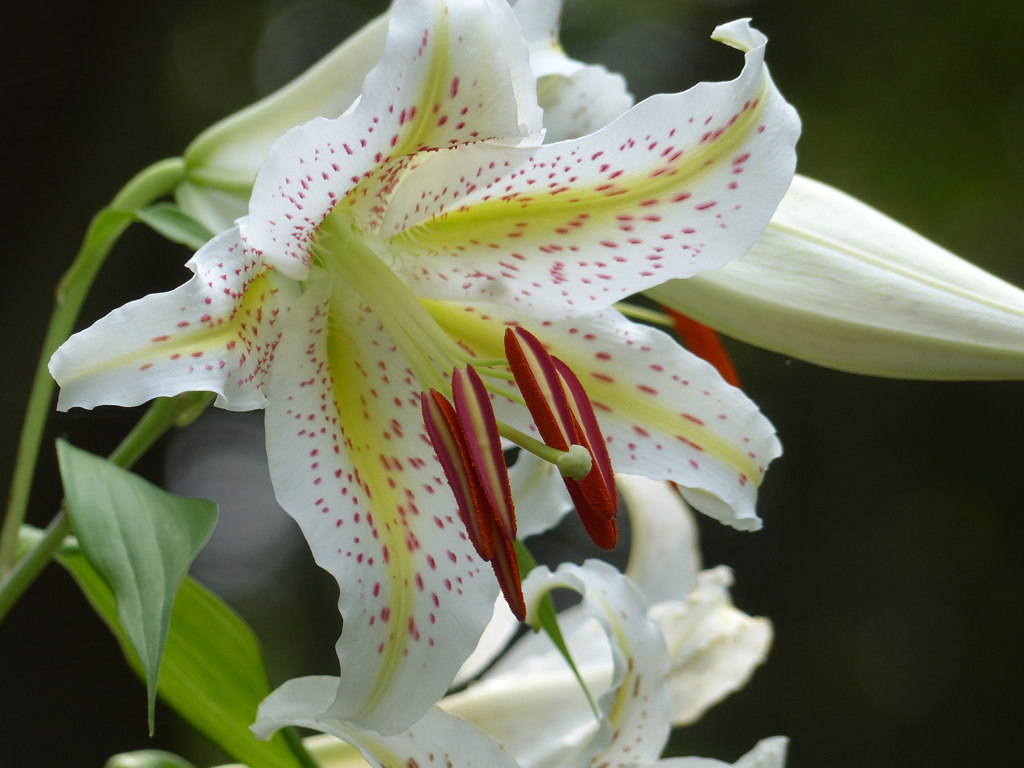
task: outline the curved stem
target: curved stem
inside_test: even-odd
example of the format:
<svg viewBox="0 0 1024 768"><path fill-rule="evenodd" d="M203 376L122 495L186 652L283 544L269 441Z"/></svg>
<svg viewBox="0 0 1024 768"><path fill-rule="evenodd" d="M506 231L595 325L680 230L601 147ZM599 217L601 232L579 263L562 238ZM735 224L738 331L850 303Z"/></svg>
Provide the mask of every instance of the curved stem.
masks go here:
<svg viewBox="0 0 1024 768"><path fill-rule="evenodd" d="M54 390L54 383L47 368L48 362L53 353L70 335L89 290L107 255L122 233L134 219L134 210L149 204L172 191L185 176L184 160L176 158L154 164L138 174L115 197L110 206L100 211L92 221L76 259L60 282L55 297L56 305L51 317L37 366L20 439L9 495L7 510L0 536L0 579L13 567L20 527L24 521L42 437Z"/></svg>

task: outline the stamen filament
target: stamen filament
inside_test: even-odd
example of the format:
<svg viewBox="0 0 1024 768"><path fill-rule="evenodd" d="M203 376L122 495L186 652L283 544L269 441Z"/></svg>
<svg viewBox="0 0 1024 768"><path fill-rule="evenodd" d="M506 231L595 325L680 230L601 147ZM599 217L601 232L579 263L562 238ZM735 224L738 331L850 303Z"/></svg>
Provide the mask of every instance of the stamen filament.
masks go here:
<svg viewBox="0 0 1024 768"><path fill-rule="evenodd" d="M499 420L497 424L500 435L514 443L521 448L552 464L558 465L560 459L567 452L556 449Z"/></svg>
<svg viewBox="0 0 1024 768"><path fill-rule="evenodd" d="M620 313L628 317L669 328L675 327L672 319L668 314L636 305L628 302L618 302L614 306Z"/></svg>
<svg viewBox="0 0 1024 768"><path fill-rule="evenodd" d="M337 214L329 214L319 229L320 237L314 251L325 269L338 277L368 305L385 327L409 364L423 389L449 390L445 375L455 367L462 367L472 358L444 332L402 280L367 244L347 219Z"/></svg>

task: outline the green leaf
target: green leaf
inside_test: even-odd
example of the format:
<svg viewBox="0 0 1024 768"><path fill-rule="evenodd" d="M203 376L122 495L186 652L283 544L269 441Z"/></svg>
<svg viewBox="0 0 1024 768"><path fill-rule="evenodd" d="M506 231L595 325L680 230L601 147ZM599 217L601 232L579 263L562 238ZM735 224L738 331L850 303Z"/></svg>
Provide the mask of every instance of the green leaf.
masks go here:
<svg viewBox="0 0 1024 768"><path fill-rule="evenodd" d="M300 768L306 764L293 755L283 733L277 733L270 741L258 741L248 728L255 720L258 705L272 690L258 641L249 626L219 598L190 577L185 577L174 604L158 687L160 698L236 760L254 768ZM58 555L58 562L69 571L95 609L117 638L130 664L141 677L141 665L118 619L113 593L83 555L73 547L64 546Z"/></svg>
<svg viewBox="0 0 1024 768"><path fill-rule="evenodd" d="M601 715L595 701L573 660L567 645L561 632L557 619L557 614L550 593L545 593L538 607L537 614L539 625L533 628L535 632L543 629L549 637L570 668L587 700L596 719L600 721ZM527 548L521 541L515 540L514 546L522 579L538 565Z"/></svg>
<svg viewBox="0 0 1024 768"><path fill-rule="evenodd" d="M175 596L189 565L213 532L217 514L216 506L208 500L182 498L172 495L108 461L76 448L64 441L58 441L57 448L69 516L84 555L116 596L117 615L128 639L141 662L148 689L150 734L153 730L158 677Z"/></svg>
<svg viewBox="0 0 1024 768"><path fill-rule="evenodd" d="M213 237L215 233L210 232L203 224L184 213L175 205L168 203L159 203L148 207L139 209L135 212L138 219L170 241L184 245L196 251Z"/></svg>

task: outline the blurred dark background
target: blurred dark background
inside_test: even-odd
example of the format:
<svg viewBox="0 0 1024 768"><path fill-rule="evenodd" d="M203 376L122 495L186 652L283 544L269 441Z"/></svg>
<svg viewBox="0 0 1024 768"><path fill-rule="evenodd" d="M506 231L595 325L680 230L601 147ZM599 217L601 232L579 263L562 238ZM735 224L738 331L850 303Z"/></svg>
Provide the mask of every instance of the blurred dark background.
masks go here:
<svg viewBox="0 0 1024 768"><path fill-rule="evenodd" d="M730 345L747 391L778 427L787 452L769 471L760 504L765 530L745 535L702 520L705 560L735 568L737 605L774 620L777 636L771 656L747 688L674 737L674 750L733 761L765 735L791 736L790 767L1019 765L1024 653L1021 465L1022 383L905 383L841 374L736 344ZM571 54L624 72L638 97L735 75L740 57L707 39L715 24L749 14L770 39L768 58L776 83L804 118L799 170L855 195L1016 285L1024 285L1024 8L1018 0L982 2L755 0L568 0L562 37ZM0 311L4 368L0 386L0 486L6 486L54 284L73 256L89 219L139 168L180 151L203 127L284 83L383 8L383 4L310 0L186 0L176 3L38 1L35 5L6 4L0 14L0 76L4 225ZM159 711L155 739L146 737L145 698L113 641L64 573L53 566L0 627L0 766L100 766L111 753L154 746L180 751L202 766L221 759L167 710ZM291 531L291 559L276 556L262 583L240 563L207 577L256 625L268 648L275 683L296 674L333 670L333 587L310 565L288 521L268 524L275 538ZM83 326L125 301L182 282L187 253L138 228L119 243L82 315ZM61 499L50 438L62 435L95 452L108 452L138 414L113 409L52 416L29 521L44 526ZM200 438L157 450L139 469L157 481L165 478L165 454L173 454L167 481L201 487L232 471L212 462L244 461L223 450L205 460ZM269 489L256 485L242 498L235 483L221 521L252 529L245 512L270 501ZM207 420L203 428L251 447L259 418ZM212 469L204 478L181 479L182 455Z"/></svg>

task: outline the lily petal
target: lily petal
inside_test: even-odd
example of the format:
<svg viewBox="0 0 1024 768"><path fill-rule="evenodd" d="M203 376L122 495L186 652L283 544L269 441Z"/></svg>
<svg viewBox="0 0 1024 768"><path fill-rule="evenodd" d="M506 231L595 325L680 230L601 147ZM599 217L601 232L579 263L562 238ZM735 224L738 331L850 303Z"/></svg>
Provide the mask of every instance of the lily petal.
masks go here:
<svg viewBox="0 0 1024 768"><path fill-rule="evenodd" d="M628 91L624 78L620 74L610 72L601 65L584 65L568 76L551 75L541 78L542 72L538 71L538 100L544 112L545 139L547 143L554 143L578 138L593 133L616 120L633 106L633 97Z"/></svg>
<svg viewBox="0 0 1024 768"><path fill-rule="evenodd" d="M91 407L101 404L133 406L159 396L171 396L187 391L209 391L218 393L217 406L235 411L262 408L266 401L263 391L281 331L282 315L299 294L298 285L265 267L258 255L242 247L236 228L219 235L204 246L186 265L195 277L172 292L151 295L117 309L87 329L72 336L51 358L50 371L61 387L58 408Z"/></svg>
<svg viewBox="0 0 1024 768"><path fill-rule="evenodd" d="M275 141L290 129L318 117L334 119L348 111L358 101L365 76L380 62L384 49L390 13L385 13L369 22L296 79L274 93L215 124L197 137L184 152L188 176L175 190L175 198L182 210L214 232L224 231L245 214L258 171ZM529 47L530 65L536 76L543 79L538 88L548 143L585 135L613 121L634 103L622 77L599 66L585 65L566 56L558 41L558 17L561 11L561 0L521 0L512 7Z"/></svg>
<svg viewBox="0 0 1024 768"><path fill-rule="evenodd" d="M684 282L673 281L648 292L649 296L732 337L809 362L856 373L904 378L959 380L1024 379L1024 292L964 261L861 202L824 184L798 175L763 236L744 259L716 273L706 273Z"/></svg>
<svg viewBox="0 0 1024 768"><path fill-rule="evenodd" d="M537 315L554 316L602 308L644 288L706 269L716 269L745 253L761 234L792 178L799 124L796 114L777 92L763 64L765 38L742 21L716 29L716 37L747 52L741 76L729 83L702 83L682 94L654 96L638 105L607 127L582 139L534 148L501 148L488 143L467 144L426 158L393 194L381 232L401 251L418 295L433 299L494 301L522 307Z"/></svg>
<svg viewBox="0 0 1024 768"><path fill-rule="evenodd" d="M467 538L448 484L442 476L420 415L420 387L374 314L336 285L329 291L326 279L313 279L293 311L279 349L267 417L268 455L278 502L298 521L318 563L338 580L344 630L337 645L342 682L327 716L390 734L406 728L443 695L462 662L470 655L488 619L497 593L497 584ZM328 322L328 314L346 322Z"/></svg>
<svg viewBox="0 0 1024 768"><path fill-rule="evenodd" d="M710 707L746 683L756 667L765 660L772 638L771 623L765 618L751 618L734 607L728 594L733 574L724 566L699 573L700 561L696 527L691 513L670 482L655 482L642 477L618 475L618 484L629 509L631 528L631 549L627 572L649 600L648 616L660 626L669 650L670 662L669 685L672 696L672 724L677 727L696 721Z"/></svg>
<svg viewBox="0 0 1024 768"><path fill-rule="evenodd" d="M684 600L697 586L697 573L701 565L701 557L697 541L697 528L691 512L671 482L651 480L637 475L617 474L617 485L626 503L630 522L630 551L626 574L640 589L651 604L667 600Z"/></svg>
<svg viewBox="0 0 1024 768"><path fill-rule="evenodd" d="M565 53L559 41L560 18L562 13L562 0L515 0L510 4L529 46L531 67L538 78L554 74L569 76L585 65L568 57Z"/></svg>
<svg viewBox="0 0 1024 768"><path fill-rule="evenodd" d="M545 142L551 143L580 137L593 132L612 122L633 106L633 99L622 76L597 65L586 65L567 56L559 41L559 31L562 0L519 0L513 4L513 10L520 23L530 51L530 65L538 80L538 100L544 112Z"/></svg>
<svg viewBox="0 0 1024 768"><path fill-rule="evenodd" d="M693 757L677 758L662 760L657 763L657 768L783 768L787 751L788 739L784 737L772 737L761 741L749 752L732 765L715 759Z"/></svg>
<svg viewBox="0 0 1024 768"><path fill-rule="evenodd" d="M527 315L496 305L427 301L427 308L452 338L484 359L502 356L500 341L507 326L521 324L529 327L551 353L565 362L580 377L594 406L616 470L676 482L686 500L698 510L742 530L755 530L762 524L754 509L757 489L768 463L782 453L772 426L742 392L725 383L711 365L689 353L663 332L632 322L611 309L567 319L538 323ZM499 399L494 405L501 419L530 430L519 408L505 408Z"/></svg>
<svg viewBox="0 0 1024 768"><path fill-rule="evenodd" d="M366 77L361 100L352 113L333 120L317 119L289 131L274 145L255 183L250 210L250 225L242 234L273 264L288 274L302 280L309 265L308 245L323 217L342 201L364 231L378 230L383 212L392 215L392 206L384 204L403 174L416 164L404 158L422 152L490 138L517 144L524 140L540 141L542 113L536 103L535 84L523 38L508 31L519 26L504 0L435 0L395 0L382 62Z"/></svg>
<svg viewBox="0 0 1024 768"><path fill-rule="evenodd" d="M644 599L628 579L603 561L589 560L582 566L563 564L553 573L543 567L535 569L524 581L524 592L531 610L535 610L540 597L555 588L569 588L584 595L579 611L592 641L598 637L605 648L600 663L580 670L599 692L598 705L603 717L599 728L580 688L555 650L538 657L530 656L458 694L446 698L441 706L476 723L485 732L498 739L523 767L585 765L599 756L598 763L613 766L634 764L657 758L669 733L667 692L665 688L666 655L659 631L644 615Z"/></svg>
<svg viewBox="0 0 1024 768"><path fill-rule="evenodd" d="M505 598L501 596L495 603L491 619L480 638L476 648L460 669L452 683L452 687L458 687L476 677L494 661L508 645L509 642L522 625L518 618L513 615Z"/></svg>
<svg viewBox="0 0 1024 768"><path fill-rule="evenodd" d="M426 766L440 765L450 768L478 768L482 766L497 768L519 768L511 756L495 741L482 733L470 723L433 707L411 728L395 735L385 736L331 717L316 717L330 703L338 687L337 677L304 677L288 681L261 703L253 730L259 738L269 738L276 730L289 725L310 728L330 734L355 746L370 765L379 768Z"/></svg>
<svg viewBox="0 0 1024 768"><path fill-rule="evenodd" d="M671 660L668 682L672 697L672 725L681 726L695 722L712 706L745 685L756 668L765 660L773 635L770 622L764 618L753 618L733 607L728 589L733 580L728 567L720 567L699 573L697 588L682 601L663 601L651 606L647 614L662 630Z"/></svg>

